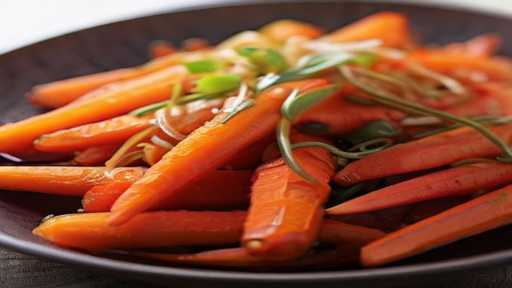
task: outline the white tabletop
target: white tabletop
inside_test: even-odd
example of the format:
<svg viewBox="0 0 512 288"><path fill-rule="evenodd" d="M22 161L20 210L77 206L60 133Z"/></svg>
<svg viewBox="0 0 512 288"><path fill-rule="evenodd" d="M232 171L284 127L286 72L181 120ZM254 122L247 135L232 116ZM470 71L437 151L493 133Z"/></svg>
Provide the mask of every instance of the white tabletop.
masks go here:
<svg viewBox="0 0 512 288"><path fill-rule="evenodd" d="M85 1L71 0L0 0L0 54L5 52L46 38L92 26L118 20L156 13L162 11L180 7L213 3L223 1L213 0L90 0ZM402 0L402 2L422 2L435 3L439 5L456 5L469 7L473 9L482 10L512 15L512 0Z"/></svg>

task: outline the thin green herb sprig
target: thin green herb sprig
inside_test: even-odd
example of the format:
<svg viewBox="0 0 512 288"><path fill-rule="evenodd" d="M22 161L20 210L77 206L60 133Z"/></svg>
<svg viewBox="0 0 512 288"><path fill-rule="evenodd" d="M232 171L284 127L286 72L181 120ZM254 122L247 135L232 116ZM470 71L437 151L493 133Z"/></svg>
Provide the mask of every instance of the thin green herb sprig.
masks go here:
<svg viewBox="0 0 512 288"><path fill-rule="evenodd" d="M391 93L373 86L370 82L359 79L354 73L355 72L367 77L372 78L372 73L364 73L368 71L365 69L355 67L341 66L339 69L343 77L353 85L357 87L371 96L373 100L387 106L409 112L410 111L423 115L430 116L434 116L442 119L473 128L484 136L490 141L499 147L502 151L503 155L497 158L499 161L506 162L512 162L512 150L506 143L490 130L486 127L479 123L470 119L456 116L452 114L420 105L401 98Z"/></svg>

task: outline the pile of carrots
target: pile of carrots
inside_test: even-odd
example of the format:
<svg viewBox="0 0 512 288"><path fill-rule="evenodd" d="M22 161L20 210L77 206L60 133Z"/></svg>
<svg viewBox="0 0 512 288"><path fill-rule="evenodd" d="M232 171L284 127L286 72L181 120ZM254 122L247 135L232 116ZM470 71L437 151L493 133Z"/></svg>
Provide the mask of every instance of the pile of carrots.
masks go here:
<svg viewBox="0 0 512 288"><path fill-rule="evenodd" d="M426 46L413 39L406 16L392 12L380 12L328 33L312 24L291 20L275 21L255 31L243 31L214 46L202 39L188 39L179 48L168 41L157 41L149 47L152 60L141 66L110 71L35 86L28 94L32 104L54 110L0 127L0 153L18 165L0 166L0 189L83 197L78 213L45 218L32 233L56 245L94 253L120 253L164 263L236 269L320 269L350 266L376 266L398 261L512 222L512 118L512 60L494 55L500 44L500 37L491 34L443 46Z"/></svg>

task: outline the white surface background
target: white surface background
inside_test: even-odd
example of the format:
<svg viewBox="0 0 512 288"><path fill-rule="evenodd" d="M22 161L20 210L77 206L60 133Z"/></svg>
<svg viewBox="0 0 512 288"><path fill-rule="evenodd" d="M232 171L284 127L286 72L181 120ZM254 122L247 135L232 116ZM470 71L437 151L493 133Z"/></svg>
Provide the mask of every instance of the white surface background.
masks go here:
<svg viewBox="0 0 512 288"><path fill-rule="evenodd" d="M215 0L84 0L80 1L76 0L0 0L0 53L8 51L43 39L83 28L127 18L156 13L175 8L219 2ZM438 5L451 5L466 6L474 9L512 15L512 0L402 0L402 2L420 2L434 3Z"/></svg>

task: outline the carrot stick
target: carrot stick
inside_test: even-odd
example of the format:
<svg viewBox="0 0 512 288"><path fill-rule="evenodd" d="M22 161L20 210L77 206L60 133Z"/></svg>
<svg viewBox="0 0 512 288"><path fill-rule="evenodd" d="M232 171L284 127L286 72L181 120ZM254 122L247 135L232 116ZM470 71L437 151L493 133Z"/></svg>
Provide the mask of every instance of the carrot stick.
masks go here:
<svg viewBox="0 0 512 288"><path fill-rule="evenodd" d="M479 197L434 216L389 234L382 238L362 248L361 261L364 266L373 266L385 264L419 254L455 241L506 225L512 222L512 186L509 186Z"/></svg>
<svg viewBox="0 0 512 288"><path fill-rule="evenodd" d="M319 86L326 85L328 81L321 79L313 79L302 81L285 83L272 88L263 93L257 98L254 106L241 112L227 122L223 123L226 116L225 112L217 114L214 119L192 133L177 145L158 162L149 169L145 177L138 181L125 192L116 202L112 208L112 214L110 220L112 225L118 225L124 223L137 214L154 207L163 199L170 197L176 197L176 192L207 173L220 167L240 151L268 135L273 133L280 115L279 111L283 102L293 88L304 90Z"/></svg>
<svg viewBox="0 0 512 288"><path fill-rule="evenodd" d="M184 264L211 267L251 268L276 269L311 268L315 268L353 263L358 262L359 250L352 247L345 247L347 248L319 252L293 261L287 261L262 258L251 255L245 248L232 248L213 250L189 254L142 253L134 253L136 256L176 264Z"/></svg>
<svg viewBox="0 0 512 288"><path fill-rule="evenodd" d="M249 192L250 180L252 176L252 171L248 170L233 171L227 170L220 170L218 171L213 171L202 178L184 188L184 190L179 193L177 198L172 198L170 202L163 201L158 205L157 209L172 210L182 209L191 210L215 210L245 208L249 201ZM127 184L115 182L93 187L84 196L82 202L83 207L86 212L105 212L110 211L111 206L124 191L130 187L133 182Z"/></svg>
<svg viewBox="0 0 512 288"><path fill-rule="evenodd" d="M251 191L251 203L242 238L243 245L251 254L266 257L270 256L282 259L294 259L303 255L310 247L317 237L323 213L322 206L327 199L330 189L328 183L330 178L334 173L334 159L329 152L320 148L307 148L293 151L295 158L306 171L316 179L318 183L311 183L293 172L282 159L263 165L256 171Z"/></svg>
<svg viewBox="0 0 512 288"><path fill-rule="evenodd" d="M59 152L76 151L95 146L114 144L119 144L126 140L138 132L150 126L150 118L141 118L129 115L124 115L118 117L90 124L83 125L68 129L60 130L50 134L43 135L34 141L34 146L37 150L51 152Z"/></svg>
<svg viewBox="0 0 512 288"><path fill-rule="evenodd" d="M402 48L411 46L413 43L409 30L408 18L400 14L392 12L381 12L366 17L332 32L326 36L326 39L333 42L340 42L359 41L371 39L378 39L382 40L384 46L394 47L398 47Z"/></svg>
<svg viewBox="0 0 512 288"><path fill-rule="evenodd" d="M5 190L36 192L53 194L78 196L83 195L86 191L94 186L114 181L133 181L142 177L145 169L136 167L128 168L119 168L109 173L104 167L74 167L40 166L0 166L0 189Z"/></svg>
<svg viewBox="0 0 512 288"><path fill-rule="evenodd" d="M377 190L365 195L333 207L326 211L330 214L339 215L361 213L382 209L410 204L438 198L469 195L482 190L494 189L498 187L512 182L512 165L501 163L477 163L436 172L422 176Z"/></svg>
<svg viewBox="0 0 512 288"><path fill-rule="evenodd" d="M299 119L297 124L300 125L311 123L320 123L328 126L328 134L340 135L349 132L358 128L369 122L382 119L383 120L396 121L400 120L405 116L401 112L380 106L368 106L352 103L345 98L344 91L338 94L331 96L326 100L313 107L304 113Z"/></svg>
<svg viewBox="0 0 512 288"><path fill-rule="evenodd" d="M0 127L0 152L12 152L21 151L32 145L32 141L42 135L63 129L111 118L118 115L126 113L138 107L167 99L170 93L172 85L182 80L186 72L182 67L173 67L141 78L94 92L95 96L75 104L69 105L53 111L26 119L16 123L4 125Z"/></svg>
<svg viewBox="0 0 512 288"><path fill-rule="evenodd" d="M323 31L321 28L305 22L296 21L296 20L287 19L285 20L280 20L272 22L260 28L260 32L265 36L274 41L279 43L283 43L287 41L290 37L294 37L298 36L303 37L307 39L313 39L318 37L322 35Z"/></svg>
<svg viewBox="0 0 512 288"><path fill-rule="evenodd" d="M141 213L125 224L120 226L112 226L108 224L109 213L85 213L64 215L55 217L43 223L33 231L33 233L55 244L74 248L94 250L143 248L156 247L207 245L226 245L238 243L242 234L243 224L246 218L246 213L241 211L220 212L204 211L160 211ZM341 223L330 220L330 224L321 230L320 237L321 242L324 233L328 234L325 240L330 241L337 241L332 244L349 245L351 240L360 243L366 237L366 241L374 240L383 236L382 232L367 228ZM353 236L353 231L357 231L368 236Z"/></svg>
<svg viewBox="0 0 512 288"><path fill-rule="evenodd" d="M32 103L47 108L58 108L68 104L86 94L96 89L111 83L132 80L140 77L143 78L148 74L168 68L181 62L182 58L187 58L187 53L178 53L158 58L140 66L130 68L120 69L72 78L35 86L30 92L28 96Z"/></svg>
<svg viewBox="0 0 512 288"><path fill-rule="evenodd" d="M73 160L77 164L83 166L92 166L103 165L107 160L111 158L113 154L117 151L119 145L103 145L101 146L91 147L77 153Z"/></svg>
<svg viewBox="0 0 512 288"><path fill-rule="evenodd" d="M495 57L492 58L486 57L452 53L439 50L417 50L409 54L406 61L415 61L426 67L442 73L450 73L462 70L468 70L471 72L478 72L486 74L490 78L496 80L512 80L512 63L509 61L501 58Z"/></svg>
<svg viewBox="0 0 512 288"><path fill-rule="evenodd" d="M151 166L157 163L170 149L162 147L162 146L150 144L144 144L143 151L144 155L143 156L143 160L148 164Z"/></svg>
<svg viewBox="0 0 512 288"><path fill-rule="evenodd" d="M179 246L207 245L211 246L233 244L238 242L245 216L244 212L199 212L177 211L161 211L140 214L124 225L115 227L108 224L109 213L90 213L65 215L54 217L43 223L33 231L34 234L58 245L74 248L90 250L101 250L113 248L141 248Z"/></svg>
<svg viewBox="0 0 512 288"><path fill-rule="evenodd" d="M480 134L472 130L465 128L438 134L418 140L398 145L393 147L370 155L360 160L353 162L346 166L343 170L339 171L334 180L341 185L347 186L367 180L381 178L389 176L428 169L438 167L469 158L477 158L494 157L499 156L501 152L499 148ZM512 135L510 129L512 125L504 125L491 128L498 136L508 141Z"/></svg>

